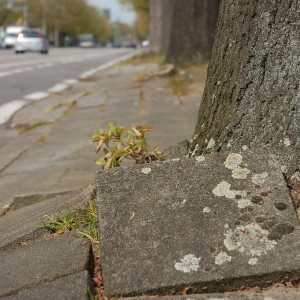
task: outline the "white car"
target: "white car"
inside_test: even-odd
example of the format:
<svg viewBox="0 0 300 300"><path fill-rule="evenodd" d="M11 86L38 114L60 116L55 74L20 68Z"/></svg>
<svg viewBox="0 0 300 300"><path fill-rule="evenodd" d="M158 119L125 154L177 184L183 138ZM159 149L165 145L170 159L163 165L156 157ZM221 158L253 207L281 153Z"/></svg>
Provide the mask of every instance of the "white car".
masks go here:
<svg viewBox="0 0 300 300"><path fill-rule="evenodd" d="M26 29L26 27L18 26L8 26L5 31L3 42L3 47L6 48L12 48L15 46L16 40L18 35L21 31Z"/></svg>
<svg viewBox="0 0 300 300"><path fill-rule="evenodd" d="M48 54L49 48L48 40L44 35L40 29L27 28L19 33L15 44L15 52L16 54L20 53L29 52L39 52L42 54Z"/></svg>

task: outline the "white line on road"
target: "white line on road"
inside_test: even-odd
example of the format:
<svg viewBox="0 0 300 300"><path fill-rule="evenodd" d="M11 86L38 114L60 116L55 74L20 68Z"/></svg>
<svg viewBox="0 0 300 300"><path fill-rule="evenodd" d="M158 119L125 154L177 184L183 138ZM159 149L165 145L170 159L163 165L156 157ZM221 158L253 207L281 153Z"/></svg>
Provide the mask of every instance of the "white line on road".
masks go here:
<svg viewBox="0 0 300 300"><path fill-rule="evenodd" d="M29 102L27 102L23 100L15 100L8 103L6 103L0 106L0 124L3 124L7 122L12 116L15 113L28 103Z"/></svg>
<svg viewBox="0 0 300 300"><path fill-rule="evenodd" d="M61 83L54 85L52 88L48 89L49 92L55 94L59 94L63 92L64 91L69 88L69 85Z"/></svg>
<svg viewBox="0 0 300 300"><path fill-rule="evenodd" d="M64 83L68 85L73 85L78 83L78 80L76 79L66 79L68 80L64 80Z"/></svg>
<svg viewBox="0 0 300 300"><path fill-rule="evenodd" d="M44 99L50 96L50 94L46 92L35 92L24 96L24 100L15 100L0 106L0 124L3 124L9 120L13 115L30 101L36 101ZM135 51L104 64L90 70L80 75L88 76L94 76L98 72L102 71L120 62L130 58L140 52L139 51ZM70 86L78 83L78 79L68 79L52 87L49 91L51 93L59 93L61 92ZM0 72L0 78L11 75L14 73L20 73L30 69L30 67L26 67L17 69L11 72ZM52 66L52 62L47 64L40 64L34 68L42 68ZM23 101L27 99L29 101Z"/></svg>
<svg viewBox="0 0 300 300"><path fill-rule="evenodd" d="M34 101L42 100L43 99L48 97L49 95L49 93L43 92L34 92L36 93L32 93L25 96L24 97L25 100Z"/></svg>

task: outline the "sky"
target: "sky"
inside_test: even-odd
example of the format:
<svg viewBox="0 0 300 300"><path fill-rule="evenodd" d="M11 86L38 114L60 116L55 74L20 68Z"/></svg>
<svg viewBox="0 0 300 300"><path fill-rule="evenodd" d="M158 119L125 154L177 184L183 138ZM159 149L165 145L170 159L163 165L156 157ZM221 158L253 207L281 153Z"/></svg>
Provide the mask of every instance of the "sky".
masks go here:
<svg viewBox="0 0 300 300"><path fill-rule="evenodd" d="M133 23L135 19L135 14L127 8L122 6L119 4L119 0L88 0L89 3L101 9L106 9L104 8L110 9L111 13L111 21L119 21L131 24L133 24Z"/></svg>

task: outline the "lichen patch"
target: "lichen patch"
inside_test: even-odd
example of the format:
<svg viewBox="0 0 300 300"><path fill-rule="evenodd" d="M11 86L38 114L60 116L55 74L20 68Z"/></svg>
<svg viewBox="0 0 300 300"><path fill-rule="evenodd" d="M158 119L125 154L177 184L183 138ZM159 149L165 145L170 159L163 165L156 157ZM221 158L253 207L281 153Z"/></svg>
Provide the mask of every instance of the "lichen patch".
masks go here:
<svg viewBox="0 0 300 300"><path fill-rule="evenodd" d="M181 260L180 258L180 262L176 262L174 266L176 270L184 273L188 273L193 272L198 270L200 266L199 263L201 259L201 257L197 258L196 256L192 254L187 254L189 255L185 255Z"/></svg>
<svg viewBox="0 0 300 300"><path fill-rule="evenodd" d="M141 172L144 174L149 174L151 172L151 168L147 167L146 168L142 168Z"/></svg>
<svg viewBox="0 0 300 300"><path fill-rule="evenodd" d="M230 154L229 154L224 164L226 168L233 170L237 168L242 162L242 155L238 153L232 153Z"/></svg>
<svg viewBox="0 0 300 300"><path fill-rule="evenodd" d="M222 182L218 184L216 188L212 191L214 195L215 195L218 197L223 197L223 196L229 199L231 199L235 198L235 196L240 194L241 192L239 191L231 190L231 184L225 181L222 181Z"/></svg>
<svg viewBox="0 0 300 300"><path fill-rule="evenodd" d="M250 173L250 170L246 168L243 168L239 166L236 167L236 168L232 170L232 177L235 179L247 179L247 175Z"/></svg>
<svg viewBox="0 0 300 300"><path fill-rule="evenodd" d="M268 173L266 172L262 172L264 173L258 174L253 175L251 179L254 184L261 185L263 184L268 176Z"/></svg>
<svg viewBox="0 0 300 300"><path fill-rule="evenodd" d="M203 213L207 213L207 214L211 212L211 209L209 207L205 207L203 210Z"/></svg>
<svg viewBox="0 0 300 300"><path fill-rule="evenodd" d="M289 138L284 138L283 143L285 147L289 147L291 144L291 142Z"/></svg>
<svg viewBox="0 0 300 300"><path fill-rule="evenodd" d="M238 208L242 208L240 209L245 208L251 206L253 206L253 202L252 204L251 200L247 199L242 199L238 200Z"/></svg>
<svg viewBox="0 0 300 300"><path fill-rule="evenodd" d="M205 162L205 156L202 155L200 156L195 157L196 161L200 163Z"/></svg>
<svg viewBox="0 0 300 300"><path fill-rule="evenodd" d="M224 244L229 251L236 250L246 255L257 256L261 256L262 254L266 254L269 250L273 249L277 243L276 241L270 240L268 238L269 231L262 229L259 225L255 223L250 223L252 224L238 226L233 230L227 229L224 234L225 235Z"/></svg>
<svg viewBox="0 0 300 300"><path fill-rule="evenodd" d="M250 259L249 258L248 264L251 265L256 265L258 261L259 260L255 257L254 257Z"/></svg>
<svg viewBox="0 0 300 300"><path fill-rule="evenodd" d="M229 262L232 260L232 257L227 254L227 253L223 251L219 253L215 258L215 264L219 265L223 265L224 263Z"/></svg>
<svg viewBox="0 0 300 300"><path fill-rule="evenodd" d="M212 138L211 138L208 143L207 148L207 149L211 149L215 147L215 143L216 144L214 139Z"/></svg>

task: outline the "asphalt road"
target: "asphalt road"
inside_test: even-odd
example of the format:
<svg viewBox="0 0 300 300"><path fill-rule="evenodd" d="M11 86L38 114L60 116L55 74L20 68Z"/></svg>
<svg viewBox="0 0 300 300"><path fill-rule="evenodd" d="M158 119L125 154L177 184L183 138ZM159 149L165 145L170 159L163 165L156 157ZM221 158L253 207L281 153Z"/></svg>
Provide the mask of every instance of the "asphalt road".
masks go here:
<svg viewBox="0 0 300 300"><path fill-rule="evenodd" d="M133 51L132 49L103 49L99 48L91 49L68 48L64 49L50 49L49 55L43 55L36 53L15 54L13 50L0 50L0 106L11 102L17 100L23 99L26 95L43 91L46 91L55 85L65 80L76 78L81 74Z"/></svg>

